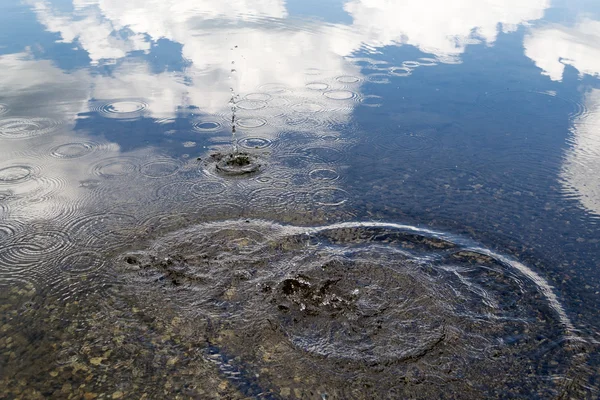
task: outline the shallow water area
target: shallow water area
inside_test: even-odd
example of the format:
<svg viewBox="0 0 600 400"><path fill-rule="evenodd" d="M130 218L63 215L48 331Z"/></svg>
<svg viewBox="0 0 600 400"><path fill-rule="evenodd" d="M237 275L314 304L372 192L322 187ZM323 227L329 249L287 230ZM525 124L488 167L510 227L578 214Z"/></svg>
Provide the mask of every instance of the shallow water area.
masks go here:
<svg viewBox="0 0 600 400"><path fill-rule="evenodd" d="M407 1L328 0L321 3L277 0L233 2L162 0L138 2L9 0L0 4L0 369L0 399L74 398L298 399L447 398L597 399L600 395L600 178L600 8L593 2L536 1Z"/></svg>
<svg viewBox="0 0 600 400"><path fill-rule="evenodd" d="M141 313L156 316L162 315L160 304L178 308L191 326L200 326L213 354L236 355L236 364L250 376L256 371L257 380L250 384L243 375L232 382L239 387L259 385L266 393L288 385L309 398L312 387L339 397L384 395L393 391L397 396L427 398L442 389L453 398L493 393L509 393L509 386L533 395L556 396L569 392L564 383L586 373L587 346L577 334L545 282L536 282L518 262L435 232L395 224L379 223L343 223L312 228L279 225L263 221L240 220L206 224L174 232L151 243L150 247L118 256L113 263L129 283L121 291L134 299ZM540 354L541 348L554 348L549 354ZM354 376L354 384L344 383L347 376Z"/></svg>

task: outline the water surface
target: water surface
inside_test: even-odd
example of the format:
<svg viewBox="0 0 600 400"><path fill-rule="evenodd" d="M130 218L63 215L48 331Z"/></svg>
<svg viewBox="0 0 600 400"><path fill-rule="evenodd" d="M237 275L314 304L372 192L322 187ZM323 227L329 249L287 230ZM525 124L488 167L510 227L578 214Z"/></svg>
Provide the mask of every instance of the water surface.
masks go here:
<svg viewBox="0 0 600 400"><path fill-rule="evenodd" d="M0 307L0 397L7 398L532 398L595 398L599 397L600 278L600 9L594 1L403 1L329 0L325 3L273 0L226 3L211 1L10 1L0 4ZM226 164L231 151L245 154L251 165Z"/></svg>

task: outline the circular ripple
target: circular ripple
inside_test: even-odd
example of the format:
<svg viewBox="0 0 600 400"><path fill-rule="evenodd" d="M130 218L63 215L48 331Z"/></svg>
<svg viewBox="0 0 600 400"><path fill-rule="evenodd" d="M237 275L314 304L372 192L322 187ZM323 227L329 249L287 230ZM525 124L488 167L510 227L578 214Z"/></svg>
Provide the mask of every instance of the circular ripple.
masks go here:
<svg viewBox="0 0 600 400"><path fill-rule="evenodd" d="M149 105L143 101L135 99L128 99L126 100L117 100L105 103L99 106L95 111L97 111L103 116L108 118L130 120L138 119L144 116Z"/></svg>
<svg viewBox="0 0 600 400"><path fill-rule="evenodd" d="M363 106L370 107L380 107L382 104L382 98L381 96L373 95L366 95L368 96L363 96L360 100L360 101Z"/></svg>
<svg viewBox="0 0 600 400"><path fill-rule="evenodd" d="M8 118L0 120L0 137L8 139L24 139L31 138L47 134L53 132L59 124L59 122L48 118Z"/></svg>
<svg viewBox="0 0 600 400"><path fill-rule="evenodd" d="M246 118L240 118L236 120L236 125L242 128L251 129L258 128L263 126L266 125L267 121L265 119L257 117L250 117Z"/></svg>
<svg viewBox="0 0 600 400"><path fill-rule="evenodd" d="M247 94L244 98L245 100L254 101L260 101L264 102L268 101L272 99L272 95L268 93L263 93L255 92L257 93L253 93Z"/></svg>
<svg viewBox="0 0 600 400"><path fill-rule="evenodd" d="M77 275L87 273L101 269L105 265L105 261L100 253L92 251L83 251L71 254L64 257L59 261L59 265L62 270L68 273Z"/></svg>
<svg viewBox="0 0 600 400"><path fill-rule="evenodd" d="M257 110L265 108L268 104L264 101L258 100L243 100L236 103L237 107L243 110Z"/></svg>
<svg viewBox="0 0 600 400"><path fill-rule="evenodd" d="M136 307L151 310L158 327L172 318L159 309L176 309L188 328L169 333L173 339L184 342L205 334L217 354L225 350L228 358L239 360L261 372L261 382L270 387L302 388L305 382L317 382L320 392L335 392L339 398L383 398L393 392L395 398L433 398L442 391L450 398L489 398L500 392L509 397L533 397L542 392L553 398L560 394L575 394L552 377L583 377L586 383L590 373L580 365L577 351L570 345L580 340L548 282L524 264L452 236L393 223L344 223L320 227L293 227L261 221L241 220L202 224L165 235L141 250L120 255L113 262L129 285L122 290L139 298Z"/></svg>
<svg viewBox="0 0 600 400"><path fill-rule="evenodd" d="M333 181L339 179L339 175L336 170L321 168L319 169L315 169L311 171L310 171L309 175L310 179L318 181Z"/></svg>
<svg viewBox="0 0 600 400"><path fill-rule="evenodd" d="M164 160L158 160L147 163L142 165L140 171L142 175L152 178L158 178L171 176L177 173L180 167L179 163L173 160L166 159Z"/></svg>
<svg viewBox="0 0 600 400"><path fill-rule="evenodd" d="M323 105L316 103L309 102L306 102L302 103L298 103L293 105L292 108L294 111L301 113L315 113L322 112L324 109Z"/></svg>
<svg viewBox="0 0 600 400"><path fill-rule="evenodd" d="M218 181L205 181L194 184L191 188L192 193L198 197L204 197L209 198L216 195L220 194L226 191L227 187L225 183Z"/></svg>
<svg viewBox="0 0 600 400"><path fill-rule="evenodd" d="M322 74L322 71L320 69L316 68L308 68L305 70L305 74L308 75L318 75Z"/></svg>
<svg viewBox="0 0 600 400"><path fill-rule="evenodd" d="M191 189L194 184L194 181L180 181L168 183L157 188L155 192L155 198L164 201L169 201L176 202L182 204L192 202L197 200L196 196L192 193Z"/></svg>
<svg viewBox="0 0 600 400"><path fill-rule="evenodd" d="M4 245L13 240L14 236L15 238L16 231L15 227L14 227L10 224L0 222L0 247L4 246Z"/></svg>
<svg viewBox="0 0 600 400"><path fill-rule="evenodd" d="M438 65L438 60L437 60L433 58L419 58L418 60L419 66L434 66Z"/></svg>
<svg viewBox="0 0 600 400"><path fill-rule="evenodd" d="M378 73L375 73L368 75L368 78L369 82L379 84L386 84L390 83L389 76L388 74Z"/></svg>
<svg viewBox="0 0 600 400"><path fill-rule="evenodd" d="M361 78L359 77L348 75L343 75L335 78L337 82L349 84L356 83L357 83L361 81Z"/></svg>
<svg viewBox="0 0 600 400"><path fill-rule="evenodd" d="M351 91L343 90L332 90L324 92L324 96L330 99L337 100L347 100L352 99L357 97L359 96L355 93Z"/></svg>
<svg viewBox="0 0 600 400"><path fill-rule="evenodd" d="M291 191L288 189L267 187L269 188L262 188L252 191L249 196L249 205L254 208L265 211L280 213L296 209L300 205L306 203L306 192Z"/></svg>
<svg viewBox="0 0 600 400"><path fill-rule="evenodd" d="M307 158L313 161L324 163L336 163L340 161L343 157L343 153L335 148L329 147L322 146L318 147L310 147L298 149L292 154L297 154L298 156Z"/></svg>
<svg viewBox="0 0 600 400"><path fill-rule="evenodd" d="M257 137L251 137L247 138L239 139L238 144L242 147L250 149L263 149L271 146L273 144L272 143L269 139L265 138Z"/></svg>
<svg viewBox="0 0 600 400"><path fill-rule="evenodd" d="M306 84L306 86L307 88L312 90L323 91L328 89L329 87L329 85L325 83L317 82L313 82Z"/></svg>
<svg viewBox="0 0 600 400"><path fill-rule="evenodd" d="M348 201L349 194L345 191L341 189L335 188L325 188L318 191L314 193L312 197L315 203L320 205L331 206L338 206L343 204Z"/></svg>
<svg viewBox="0 0 600 400"><path fill-rule="evenodd" d="M93 168L93 172L97 175L107 178L119 177L131 174L137 171L138 167L138 161L135 159L127 157L114 157L103 160L95 165Z"/></svg>
<svg viewBox="0 0 600 400"><path fill-rule="evenodd" d="M78 243L85 246L89 246L88 250L95 247L99 250L105 250L129 245L129 241L138 234L138 222L136 218L130 215L119 213L114 213L108 212L76 217L71 220L66 227L66 231L73 240Z"/></svg>
<svg viewBox="0 0 600 400"><path fill-rule="evenodd" d="M11 184L23 182L28 180L32 177L33 171L31 167L24 165L13 166L7 167L0 169L0 184Z"/></svg>
<svg viewBox="0 0 600 400"><path fill-rule="evenodd" d="M389 73L394 76L405 77L411 75L412 71L406 64L406 62L405 62L403 67L392 67L389 69Z"/></svg>
<svg viewBox="0 0 600 400"><path fill-rule="evenodd" d="M260 90L266 93L273 94L279 94L284 93L289 91L289 90L285 85L274 83L268 83L260 86Z"/></svg>
<svg viewBox="0 0 600 400"><path fill-rule="evenodd" d="M421 64L421 63L417 61L404 61L402 64L403 68L408 69L410 73L410 69L416 68L422 65Z"/></svg>
<svg viewBox="0 0 600 400"><path fill-rule="evenodd" d="M313 130L323 126L326 123L322 119L309 117L303 114L297 115L287 115L284 120L285 124L292 127L296 130Z"/></svg>
<svg viewBox="0 0 600 400"><path fill-rule="evenodd" d="M211 120L200 120L202 121L197 121L192 124L193 130L200 132L213 132L218 131L222 129L222 124L217 121Z"/></svg>
<svg viewBox="0 0 600 400"><path fill-rule="evenodd" d="M93 143L85 142L74 142L64 144L54 147L51 151L51 156L57 158L66 159L70 159L79 158L91 153L94 149L95 145Z"/></svg>
<svg viewBox="0 0 600 400"><path fill-rule="evenodd" d="M63 251L71 245L71 241L66 233L57 231L48 230L48 231L37 232L28 234L18 239L16 243L6 246L0 250L0 263L3 271L21 271L33 269L37 275L43 270L48 269L51 265L53 260Z"/></svg>
<svg viewBox="0 0 600 400"><path fill-rule="evenodd" d="M8 113L9 109L7 105L0 103L0 115L2 115Z"/></svg>

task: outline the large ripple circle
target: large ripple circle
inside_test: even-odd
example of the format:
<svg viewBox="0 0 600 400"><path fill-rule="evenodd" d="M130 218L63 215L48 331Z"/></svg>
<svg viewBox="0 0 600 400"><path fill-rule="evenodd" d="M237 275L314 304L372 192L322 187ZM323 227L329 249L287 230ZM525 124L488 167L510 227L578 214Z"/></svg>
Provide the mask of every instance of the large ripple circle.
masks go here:
<svg viewBox="0 0 600 400"><path fill-rule="evenodd" d="M209 336L213 354L242 362L244 370L259 371L265 385L304 388L313 381L325 389L335 387L340 398L380 398L393 391L396 398L429 398L442 390L451 398L463 398L465 393L481 399L512 387L527 395L542 393L551 397L562 390L550 377L570 377L581 373L571 323L548 283L527 266L462 239L413 227L381 222L345 223L319 227L293 227L262 221L240 220L204 224L167 234L139 251L125 253L113 261L129 286L124 291L139 297L139 307L153 307L153 314L160 318L156 305L178 309L190 322L190 334L176 339L188 342L196 333ZM552 351L541 350L551 345Z"/></svg>

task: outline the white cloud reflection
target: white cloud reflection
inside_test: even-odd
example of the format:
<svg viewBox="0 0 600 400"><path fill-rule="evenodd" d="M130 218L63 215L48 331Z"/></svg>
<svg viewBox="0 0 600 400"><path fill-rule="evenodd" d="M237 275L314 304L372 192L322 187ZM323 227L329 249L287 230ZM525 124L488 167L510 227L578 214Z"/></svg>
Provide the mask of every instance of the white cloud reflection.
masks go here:
<svg viewBox="0 0 600 400"><path fill-rule="evenodd" d="M363 43L372 47L406 44L412 45L424 52L433 54L443 61L455 62L464 51L467 45L482 42L490 45L494 43L500 30L504 32L513 32L519 25L541 18L545 9L550 6L550 0L458 0L454 1L436 0L408 1L386 0L352 0L345 5L345 9L352 15L355 27L361 37Z"/></svg>
<svg viewBox="0 0 600 400"><path fill-rule="evenodd" d="M567 192L575 195L586 209L600 216L600 96L600 89L594 89L585 95L584 103L587 111L575 120L572 129L572 136L570 140L571 148L567 151L563 165L563 185Z"/></svg>
<svg viewBox="0 0 600 400"><path fill-rule="evenodd" d="M149 51L158 39L167 39L182 45L182 56L192 64L183 74L151 74L150 68L139 63L133 69L128 65L121 67L109 78L98 78L92 94L93 98L150 98L152 116L164 117L174 113L178 105L195 105L205 112L214 113L225 107L230 96L230 85L242 94L254 91L262 84L277 81L292 89L304 87L307 81L304 70L315 68L341 75L359 75L359 70L346 57L363 48L372 49L384 46L408 44L434 55L442 62L457 62L468 44L483 42L492 45L500 31L509 32L521 24L540 18L549 4L549 0L463 0L452 2L438 0L412 1L370 0L351 0L343 6L353 19L352 25L312 23L307 21L277 22L288 15L283 0L191 1L136 0L132 1L103 0L75 0L73 13L60 13L43 1L33 1L34 9L40 22L50 31L61 33L62 41L79 43L88 53L93 63L123 58L134 50ZM233 84L227 79L234 60L237 73Z"/></svg>
<svg viewBox="0 0 600 400"><path fill-rule="evenodd" d="M558 81L562 80L566 64L570 65L579 71L580 75L600 76L600 22L588 19L583 19L573 27L553 26L533 29L526 37L524 42L525 54L548 76L553 80Z"/></svg>
<svg viewBox="0 0 600 400"><path fill-rule="evenodd" d="M50 82L64 82L63 87L78 87L81 94L64 96L81 99L63 110L63 119L73 119L84 110L89 100L142 99L148 104L148 115L157 118L171 118L183 107L194 106L208 114L227 113L231 86L242 95L259 90L264 84L277 83L290 90L280 98L288 105L312 102L322 105L325 111L320 117L347 121L354 105L352 101L341 103L324 98L321 91L306 90L307 82L322 80L335 87L335 76L348 75L364 78L350 56L363 49L371 52L388 45L412 45L444 62L458 62L469 44L477 43L494 44L500 32L509 32L540 18L550 5L550 0L462 0L451 2L439 0L407 1L381 0L350 0L343 6L353 19L352 25L328 24L306 21L280 21L288 16L284 0L194 1L137 0L133 1L103 0L73 0L73 13L60 13L43 1L32 1L38 20L50 31L59 33L63 41L78 43L89 55L93 63L118 61L134 51L150 52L159 38L182 44L181 57L190 63L183 71L155 73L148 62L140 59L123 61L110 75L66 74L40 60L34 67L21 55L4 57L4 64L12 57L21 57L22 65L10 67L19 69L19 80L3 73L0 82L11 92L25 93L25 89L13 85L46 85ZM561 80L565 65L573 65L581 74L600 75L600 22L584 19L572 28L558 27L533 28L525 40L525 53L553 80ZM580 158L598 145L598 94L593 91L588 97L588 109L594 111L581 117L588 120L577 124L573 148L565 164L565 179L569 188L578 192L587 208L600 212L598 182L589 172L600 169L596 158ZM254 116L269 115L267 110L249 110L246 114ZM271 130L262 130L263 135L274 135L279 128L271 125ZM37 75L36 68L47 71L43 78ZM307 71L317 69L318 75L306 75ZM351 89L359 92L359 84ZM32 75L23 80L23 74Z"/></svg>

